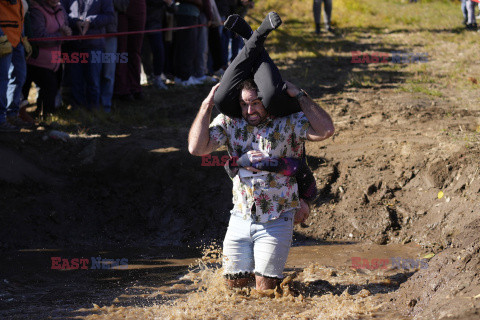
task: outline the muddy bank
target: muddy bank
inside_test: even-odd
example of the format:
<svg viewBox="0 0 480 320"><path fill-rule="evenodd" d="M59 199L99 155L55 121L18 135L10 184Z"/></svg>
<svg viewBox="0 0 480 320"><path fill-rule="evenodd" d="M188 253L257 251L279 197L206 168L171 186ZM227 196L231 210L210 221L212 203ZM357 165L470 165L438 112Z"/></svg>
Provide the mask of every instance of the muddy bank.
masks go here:
<svg viewBox="0 0 480 320"><path fill-rule="evenodd" d="M326 94L318 99L335 118L337 132L333 140L318 144L307 143L308 160L315 174L320 193L310 217L304 225L296 227L295 241L302 244L312 240L389 244L419 244L425 252L436 254L429 262L429 267L404 275L393 289L376 292L352 290L352 285L335 289L333 281L317 283L318 295L311 304L338 301L340 308L350 301L370 297L391 300L391 306L383 306L380 311L390 309L407 317L430 319L446 317L474 319L479 309L478 245L480 236L478 221L480 185L478 161L480 154L476 139L479 110L457 110L447 117L449 107L445 102L416 100L412 105L408 96L384 89L382 97L376 97L373 89L345 91L342 97ZM201 158L189 156L186 147L187 127L176 128L132 129L121 132L75 135L67 142L43 138L44 131L18 133L0 136L0 185L2 196L0 244L3 252L10 257L17 249L36 248L147 247L193 245L224 237L231 202L231 183L222 167L202 166ZM346 265L341 275L351 276ZM383 303L371 301L371 309ZM301 280L294 285L302 287L305 281ZM226 151L219 151L213 155L222 156ZM192 121L195 109L188 115ZM351 297L340 297L346 291Z"/></svg>
<svg viewBox="0 0 480 320"><path fill-rule="evenodd" d="M146 130L119 135L74 136L67 142L56 140L43 140L44 132L33 132L1 136L0 185L2 191L1 226L8 226L0 234L0 246L5 249L118 245L118 246L149 245L156 246L174 244L194 243L219 236L223 233L231 202L231 182L221 168L202 167L200 158L190 156L185 147L186 139L179 139L172 143L169 139L178 135L185 135L185 130Z"/></svg>

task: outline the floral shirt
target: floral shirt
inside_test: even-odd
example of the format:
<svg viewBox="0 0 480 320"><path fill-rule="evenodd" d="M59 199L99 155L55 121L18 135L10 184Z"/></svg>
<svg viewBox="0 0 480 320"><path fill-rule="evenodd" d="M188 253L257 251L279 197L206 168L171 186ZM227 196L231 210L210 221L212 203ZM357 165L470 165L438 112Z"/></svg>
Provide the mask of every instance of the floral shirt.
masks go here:
<svg viewBox="0 0 480 320"><path fill-rule="evenodd" d="M239 157L249 151L258 150L273 158L288 157L302 157L303 151L303 143L306 139L307 131L310 125L302 111L285 117L277 117L269 116L262 124L255 126L250 126L244 118L233 118L220 114L210 123L210 139L216 140L219 146L226 144L230 157ZM252 177L245 177L235 176L233 180L233 207L232 214L242 215L245 219L252 214L252 208L255 203L254 218L256 222L264 223L279 217L281 213L300 207L297 183L295 177L289 177L278 173L262 171L262 174Z"/></svg>

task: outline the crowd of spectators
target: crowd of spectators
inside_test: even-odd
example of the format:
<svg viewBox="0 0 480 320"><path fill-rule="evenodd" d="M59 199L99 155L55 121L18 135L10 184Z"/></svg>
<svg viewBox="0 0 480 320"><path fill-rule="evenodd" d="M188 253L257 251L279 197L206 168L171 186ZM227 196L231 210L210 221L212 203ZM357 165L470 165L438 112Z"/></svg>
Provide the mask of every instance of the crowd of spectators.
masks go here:
<svg viewBox="0 0 480 320"><path fill-rule="evenodd" d="M9 132L33 125L36 117L52 113L64 103L73 107L111 112L113 98L128 101L143 100L141 81L142 66L150 84L160 90L167 90L169 85L188 86L217 81L242 47L243 39L223 28L223 22L228 15L235 13L245 16L248 9L253 7L253 0L6 0L0 2L0 131ZM36 113L32 116L25 111L33 83L38 90ZM94 35L133 31L147 31L125 35L98 37ZM88 36L80 40L70 40L58 39L73 36ZM177 30L170 30L175 27L184 27ZM155 33L148 31L164 29Z"/></svg>

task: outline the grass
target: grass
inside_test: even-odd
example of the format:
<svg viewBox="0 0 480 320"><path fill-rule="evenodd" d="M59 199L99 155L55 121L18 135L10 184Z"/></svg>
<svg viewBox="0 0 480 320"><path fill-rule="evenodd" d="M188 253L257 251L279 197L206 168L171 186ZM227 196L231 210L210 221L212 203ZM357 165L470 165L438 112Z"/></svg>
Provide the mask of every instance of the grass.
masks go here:
<svg viewBox="0 0 480 320"><path fill-rule="evenodd" d="M337 93L349 88L358 89L382 87L394 87L399 94L408 93L425 96L432 99L448 99L454 94L457 98L458 105L480 106L478 93L480 78L480 65L477 61L479 34L463 30L459 1L441 0L425 0L411 4L406 0L334 0L333 5L333 23L337 31L335 37L324 33L318 36L314 33L312 0L285 1L271 0L256 1L254 9L250 11L247 20L253 28L257 27L269 11L277 11L285 23L270 35L266 45L268 51L281 70L283 77L307 89L314 94L321 95L324 87L338 87ZM157 91L151 87L144 88L149 97L146 101L131 103L117 103L115 111L111 114L64 110L45 121L73 130L77 128L89 128L93 130L125 130L129 128L152 127L188 128L201 102L210 90L210 84L193 88L171 88L166 91ZM351 51L372 52L385 52L400 51L408 53L428 53L429 62L425 63L399 64L386 63L372 64L351 64Z"/></svg>

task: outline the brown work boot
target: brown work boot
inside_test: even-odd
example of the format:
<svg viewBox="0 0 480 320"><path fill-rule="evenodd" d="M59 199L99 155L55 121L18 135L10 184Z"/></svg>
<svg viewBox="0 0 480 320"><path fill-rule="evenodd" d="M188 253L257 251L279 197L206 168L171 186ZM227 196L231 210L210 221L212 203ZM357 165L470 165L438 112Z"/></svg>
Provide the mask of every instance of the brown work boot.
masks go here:
<svg viewBox="0 0 480 320"><path fill-rule="evenodd" d="M28 106L22 106L24 107L20 107L19 113L18 117L25 122L30 123L33 125L35 124L35 121L33 117L26 111L27 107Z"/></svg>
<svg viewBox="0 0 480 320"><path fill-rule="evenodd" d="M7 116L7 121L12 125L19 128L30 128L34 126L34 123L31 123L24 121L17 116L9 116L8 118Z"/></svg>

